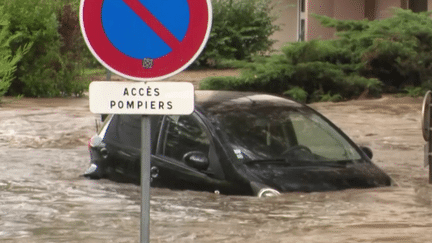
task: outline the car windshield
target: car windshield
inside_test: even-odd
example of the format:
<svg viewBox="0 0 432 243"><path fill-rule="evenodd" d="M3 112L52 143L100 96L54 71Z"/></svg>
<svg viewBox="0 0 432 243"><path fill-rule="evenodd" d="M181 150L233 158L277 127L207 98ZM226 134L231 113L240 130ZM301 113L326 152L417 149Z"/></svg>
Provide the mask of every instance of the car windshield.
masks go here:
<svg viewBox="0 0 432 243"><path fill-rule="evenodd" d="M214 114L228 141L238 159L244 161L265 161L278 160L304 162L335 162L359 160L361 157L354 147L336 130L325 120L313 112L300 106L296 107L283 106L281 107L267 106L245 107L241 109L227 109Z"/></svg>

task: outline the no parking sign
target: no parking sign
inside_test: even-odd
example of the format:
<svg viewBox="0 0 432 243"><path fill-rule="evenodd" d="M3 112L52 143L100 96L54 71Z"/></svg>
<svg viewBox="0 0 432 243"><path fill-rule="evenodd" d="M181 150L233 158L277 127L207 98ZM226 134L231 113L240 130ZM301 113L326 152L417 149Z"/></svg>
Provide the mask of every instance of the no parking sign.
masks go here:
<svg viewBox="0 0 432 243"><path fill-rule="evenodd" d="M109 70L128 79L145 82L138 85L134 83L94 82L90 85L89 94L89 100L91 111L97 113L130 114L143 114L141 124L141 234L140 238L142 243L149 243L150 193L151 121L148 115L179 114L190 114L194 108L193 86L189 83L164 83L146 82L161 80L181 72L195 60L203 49L210 34L212 13L210 0L81 0L80 13L81 30L87 45L94 56Z"/></svg>
<svg viewBox="0 0 432 243"><path fill-rule="evenodd" d="M81 29L86 43L94 56L107 68L113 72L126 78L139 81L148 81L161 80L179 73L192 63L202 51L209 37L211 28L212 12L210 0L86 0L82 0L80 12Z"/></svg>

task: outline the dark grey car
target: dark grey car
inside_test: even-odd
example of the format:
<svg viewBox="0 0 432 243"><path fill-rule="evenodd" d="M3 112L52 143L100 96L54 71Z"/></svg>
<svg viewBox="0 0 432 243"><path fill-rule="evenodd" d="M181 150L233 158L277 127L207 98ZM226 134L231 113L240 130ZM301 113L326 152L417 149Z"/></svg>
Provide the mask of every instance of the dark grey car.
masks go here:
<svg viewBox="0 0 432 243"><path fill-rule="evenodd" d="M339 190L351 188L368 188L392 185L392 178L371 162L372 152L366 148L361 149L355 144L339 129L327 119L307 106L285 98L265 94L222 91L196 91L195 111L191 115L171 116L151 116L151 140L152 144L151 171L152 185L172 188L215 191L228 194L270 196L285 192L299 191L304 192ZM90 140L91 165L84 175L91 178L110 178L114 180L140 183L140 156L141 124L139 115L109 115L99 133Z"/></svg>

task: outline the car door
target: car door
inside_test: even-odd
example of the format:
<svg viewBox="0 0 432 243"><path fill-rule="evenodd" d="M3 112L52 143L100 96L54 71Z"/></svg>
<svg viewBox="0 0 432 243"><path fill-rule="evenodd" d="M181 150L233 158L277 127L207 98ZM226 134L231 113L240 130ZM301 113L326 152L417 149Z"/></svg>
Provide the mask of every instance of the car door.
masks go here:
<svg viewBox="0 0 432 243"><path fill-rule="evenodd" d="M108 152L108 158L105 165L109 169L110 179L117 180L128 182L139 182L140 178L141 152L141 140L143 139L141 136L141 115L113 115L109 122L110 122L104 135L103 141L106 145L106 148ZM159 134L160 121L163 117L154 115L151 118L151 134L152 138L144 138L153 140L154 142ZM152 144L152 151L155 151L156 144Z"/></svg>
<svg viewBox="0 0 432 243"><path fill-rule="evenodd" d="M212 139L207 127L198 115L194 113L190 115L174 116L165 116L154 159L154 165L158 164L163 168L160 168L161 179L181 187L189 187L203 189L217 189L217 186L223 177L217 168L218 164L217 157ZM198 165L191 165L186 158L192 154L197 155L198 162L203 161ZM207 160L207 165L204 160Z"/></svg>

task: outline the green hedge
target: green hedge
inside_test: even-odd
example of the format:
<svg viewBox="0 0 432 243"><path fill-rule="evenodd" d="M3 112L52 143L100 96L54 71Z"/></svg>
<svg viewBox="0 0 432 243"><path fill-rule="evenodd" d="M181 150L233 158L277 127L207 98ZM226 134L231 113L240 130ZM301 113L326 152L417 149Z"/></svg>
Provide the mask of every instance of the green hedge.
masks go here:
<svg viewBox="0 0 432 243"><path fill-rule="evenodd" d="M48 97L74 95L81 95L87 87L87 84L78 81L85 65L82 61L82 53L83 44L80 35L77 7L77 0L71 1L66 0L62 1L32 0L16 0L1 3L4 11L9 17L9 31L18 36L10 41L10 49L13 54L19 53L20 47L33 43L28 51L17 64L17 68L15 72L15 78L8 90L8 93L13 95L22 94L26 96L41 97Z"/></svg>
<svg viewBox="0 0 432 243"><path fill-rule="evenodd" d="M85 68L101 67L86 46L80 31L78 9L81 0L14 0L0 2L3 13L8 16L8 23L7 28L2 26L2 30L12 33L13 38L7 35L2 35L0 41L8 44L1 47L2 63L10 63L9 67L0 70L0 75L3 75L1 70L8 70L8 79L3 78L0 87L0 96L6 92L10 95L22 95L36 97L53 97L58 96L81 95L88 88L88 83L81 78ZM279 28L273 24L274 17L269 13L272 7L271 0L212 0L213 8L213 28L206 48L192 66L199 67L207 67L217 65L221 60L228 59L248 60L253 55L270 51L273 41L268 38ZM22 47L27 47L25 56Z"/></svg>
<svg viewBox="0 0 432 243"><path fill-rule="evenodd" d="M13 54L9 44L22 36L18 33L13 35L10 31L10 16L5 13L4 7L0 6L0 25L1 29L0 34L0 98L6 93L10 86L13 78L13 75L16 70L16 64L29 49L30 49L31 45L29 42L22 47L18 47Z"/></svg>
<svg viewBox="0 0 432 243"><path fill-rule="evenodd" d="M281 49L282 54L257 58L251 63L242 63L243 70L241 76L237 78L208 78L201 83L200 88L205 89L252 90L283 94L290 96L304 102L345 100L361 96L378 96L383 92L398 90L407 92L409 86L420 86L424 88L432 88L432 20L429 12L421 13L414 13L409 10L395 9L394 16L388 19L371 21L337 20L328 17L314 15L324 26L335 28L337 37L332 40L314 40L306 42L289 43Z"/></svg>
<svg viewBox="0 0 432 243"><path fill-rule="evenodd" d="M339 47L352 51L356 63L361 64L361 68L358 70L360 75L366 77L374 77L380 79L384 84L386 88L395 88L401 90L406 86L431 86L432 70L432 25L431 12L414 13L410 10L394 9L394 16L383 20L367 21L345 21L337 20L322 16L315 16L327 27L332 27L337 29L337 35L339 39Z"/></svg>
<svg viewBox="0 0 432 243"><path fill-rule="evenodd" d="M313 40L315 41L294 43L288 45L282 49L283 54L273 55L269 57L262 57L258 58L252 63L244 63L240 77L211 77L207 78L200 83L200 89L229 90L238 90L259 91L280 94L284 94L303 102L327 101L343 100L362 95L370 95L377 96L381 93L382 83L378 80L374 78L367 78L358 75L358 70L361 66L351 62L350 54L332 47L337 44L334 40L327 40L323 41Z"/></svg>
<svg viewBox="0 0 432 243"><path fill-rule="evenodd" d="M276 18L272 13L273 6L271 0L212 0L213 16L212 28L210 36L205 48L201 54L193 64L192 67L205 67L218 66L222 60L230 59L243 60L250 60L253 55L263 53L270 51L274 42L270 37L275 31L279 30L279 27L273 23Z"/></svg>

